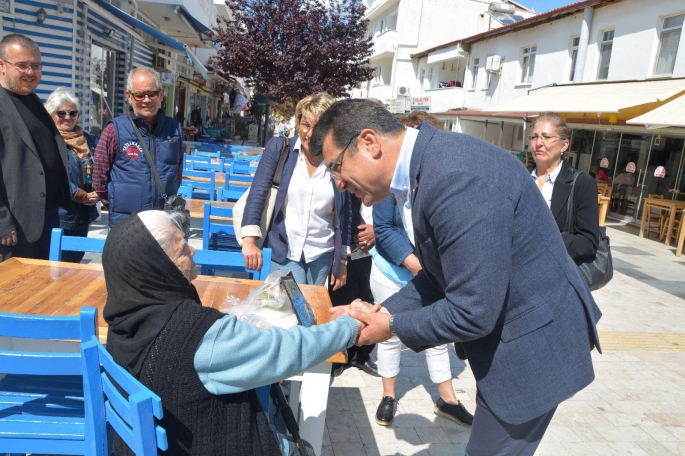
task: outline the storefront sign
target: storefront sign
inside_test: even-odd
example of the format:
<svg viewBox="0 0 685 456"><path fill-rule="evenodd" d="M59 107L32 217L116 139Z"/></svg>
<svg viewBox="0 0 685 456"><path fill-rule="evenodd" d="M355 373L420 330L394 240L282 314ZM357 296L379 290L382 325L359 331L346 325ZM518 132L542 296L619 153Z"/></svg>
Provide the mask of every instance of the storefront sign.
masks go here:
<svg viewBox="0 0 685 456"><path fill-rule="evenodd" d="M391 100L390 104L388 107L389 112L395 114L404 114L405 110L405 99L403 98L397 98L399 99L395 99Z"/></svg>
<svg viewBox="0 0 685 456"><path fill-rule="evenodd" d="M654 176L658 178L664 178L666 174L666 171L664 167L662 166L660 166L655 169Z"/></svg>
<svg viewBox="0 0 685 456"><path fill-rule="evenodd" d="M604 169L608 168L609 164L609 162L608 158L603 158L600 163L600 168L604 168Z"/></svg>
<svg viewBox="0 0 685 456"><path fill-rule="evenodd" d="M626 172L630 173L634 173L636 170L636 166L634 162L629 162L626 167Z"/></svg>
<svg viewBox="0 0 685 456"><path fill-rule="evenodd" d="M411 100L411 111L430 111L431 99L430 95L425 97L413 97Z"/></svg>

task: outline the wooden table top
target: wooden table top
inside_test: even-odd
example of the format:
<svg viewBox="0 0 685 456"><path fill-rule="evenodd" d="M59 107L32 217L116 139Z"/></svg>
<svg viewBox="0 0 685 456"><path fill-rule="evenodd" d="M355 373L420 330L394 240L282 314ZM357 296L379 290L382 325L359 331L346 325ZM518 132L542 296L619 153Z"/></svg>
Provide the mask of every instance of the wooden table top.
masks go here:
<svg viewBox="0 0 685 456"><path fill-rule="evenodd" d="M644 200L646 204L653 206L661 206L671 208L680 209L685 208L685 201L680 200L676 200L653 198L645 198Z"/></svg>
<svg viewBox="0 0 685 456"><path fill-rule="evenodd" d="M224 185L226 178L226 173L216 172L215 175L215 184L219 184ZM189 176L184 175L183 179L200 182L209 182L209 178ZM251 182L237 181L229 181L229 185L251 186Z"/></svg>
<svg viewBox="0 0 685 456"><path fill-rule="evenodd" d="M187 199L185 209L189 211L191 218L197 218L204 219L204 205L207 200L193 199ZM232 208L235 204L234 202L212 201L211 205L215 207L226 208ZM222 217L212 217L212 220L216 219L219 220L232 220L232 218Z"/></svg>
<svg viewBox="0 0 685 456"><path fill-rule="evenodd" d="M0 312L65 316L78 314L82 306L89 306L98 308L98 327L100 340L106 344L107 331L108 327L102 316L107 297L104 275L101 265L78 264L19 258L12 258L0 264ZM228 294L244 300L252 289L258 287L262 282L258 281L220 277L199 276L193 283L197 290L203 305L219 309ZM328 322L331 303L327 289L321 286L301 285L302 292L314 310L319 325ZM342 363L346 363L346 355L338 353L326 361Z"/></svg>

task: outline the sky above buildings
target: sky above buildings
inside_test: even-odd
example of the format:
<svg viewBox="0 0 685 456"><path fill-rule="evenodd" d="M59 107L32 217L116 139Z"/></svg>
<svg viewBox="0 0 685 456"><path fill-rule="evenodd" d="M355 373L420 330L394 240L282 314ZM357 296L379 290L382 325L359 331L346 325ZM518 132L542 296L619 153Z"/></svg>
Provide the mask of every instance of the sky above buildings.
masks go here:
<svg viewBox="0 0 685 456"><path fill-rule="evenodd" d="M533 8L537 13L542 13L576 2L572 0L523 0L519 2L525 6L529 8Z"/></svg>

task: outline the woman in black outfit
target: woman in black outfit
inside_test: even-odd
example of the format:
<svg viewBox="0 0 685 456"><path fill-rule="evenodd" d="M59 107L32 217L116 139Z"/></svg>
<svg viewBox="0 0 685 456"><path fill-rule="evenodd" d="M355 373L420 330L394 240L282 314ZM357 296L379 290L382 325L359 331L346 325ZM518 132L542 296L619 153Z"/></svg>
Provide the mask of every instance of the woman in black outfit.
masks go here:
<svg viewBox="0 0 685 456"><path fill-rule="evenodd" d="M560 231L568 253L576 263L587 258L592 258L596 254L600 236L599 223L598 192L595 180L586 173L580 172L576 180L573 198L573 213L575 217L575 231L570 233L565 232L568 210L568 202L573 182L574 168L562 156L570 147L570 130L558 113L544 112L534 120L532 133L529 138L535 164L529 168L536 183L552 212Z"/></svg>

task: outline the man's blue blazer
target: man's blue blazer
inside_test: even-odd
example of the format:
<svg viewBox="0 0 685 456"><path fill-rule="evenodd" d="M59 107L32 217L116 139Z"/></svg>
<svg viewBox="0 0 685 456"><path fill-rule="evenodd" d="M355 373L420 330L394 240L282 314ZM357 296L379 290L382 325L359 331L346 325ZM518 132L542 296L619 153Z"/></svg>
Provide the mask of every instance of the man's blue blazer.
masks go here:
<svg viewBox="0 0 685 456"><path fill-rule="evenodd" d="M539 190L524 166L510 153L471 136L440 131L424 121L420 126L411 161L412 214L417 255L424 269L407 286L383 304L395 315L394 326L401 341L415 351L450 342L462 342L481 394L492 411L505 423L520 424L546 413L593 381L594 373L590 353L593 347L600 349L596 326L601 314L577 267L568 255L556 223Z"/></svg>

